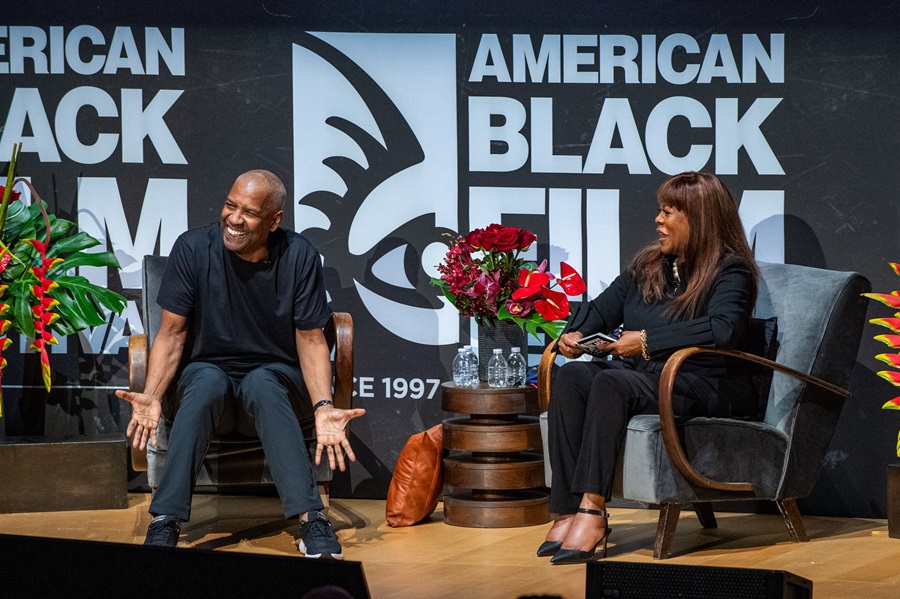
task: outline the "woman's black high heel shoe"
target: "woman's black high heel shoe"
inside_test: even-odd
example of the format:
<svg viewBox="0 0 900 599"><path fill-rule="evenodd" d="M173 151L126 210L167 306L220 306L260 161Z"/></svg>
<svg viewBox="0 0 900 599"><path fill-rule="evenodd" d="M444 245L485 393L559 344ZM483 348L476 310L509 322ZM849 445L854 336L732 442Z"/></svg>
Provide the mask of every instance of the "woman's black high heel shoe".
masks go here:
<svg viewBox="0 0 900 599"><path fill-rule="evenodd" d="M537 557L542 557L553 556L558 552L562 545L562 541L544 541L539 547L536 553Z"/></svg>
<svg viewBox="0 0 900 599"><path fill-rule="evenodd" d="M602 536L590 551L585 551L574 549L564 549L560 546L555 554L550 560L552 564L571 564L584 563L598 559L606 558L607 552L607 542L612 529L607 525ZM578 508L578 512L600 517L608 518L608 514L606 510L596 510L584 508Z"/></svg>
<svg viewBox="0 0 900 599"><path fill-rule="evenodd" d="M548 557L553 556L558 552L562 545L562 541L544 541L538 548L536 553L537 557ZM561 521L567 520L575 515L570 513L569 517L558 520L553 524L555 524Z"/></svg>

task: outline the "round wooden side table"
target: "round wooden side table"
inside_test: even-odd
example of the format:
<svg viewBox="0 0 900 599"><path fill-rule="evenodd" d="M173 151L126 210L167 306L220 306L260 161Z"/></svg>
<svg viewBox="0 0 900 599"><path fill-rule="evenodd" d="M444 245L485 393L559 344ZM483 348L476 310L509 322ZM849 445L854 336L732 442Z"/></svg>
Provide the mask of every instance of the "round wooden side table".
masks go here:
<svg viewBox="0 0 900 599"><path fill-rule="evenodd" d="M446 411L469 415L445 419L442 426L443 448L450 453L443 461L444 483L450 490L444 497L444 521L450 525L485 528L518 527L542 524L550 521L549 496L542 489L545 484L542 445L538 417L537 389L532 387L492 388L483 382L475 387L457 387L452 382L442 383L442 407Z"/></svg>

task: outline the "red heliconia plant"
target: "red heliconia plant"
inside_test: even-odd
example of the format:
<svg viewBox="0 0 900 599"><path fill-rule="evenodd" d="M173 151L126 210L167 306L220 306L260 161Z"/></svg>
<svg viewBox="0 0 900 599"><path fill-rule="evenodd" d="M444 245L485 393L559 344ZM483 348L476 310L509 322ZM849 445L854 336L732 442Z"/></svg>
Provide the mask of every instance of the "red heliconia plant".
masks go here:
<svg viewBox="0 0 900 599"><path fill-rule="evenodd" d="M883 343L892 349L900 349L900 333L900 317L900 312L896 312L892 317L870 319L870 323L887 328L894 334L876 335L874 339ZM900 309L900 290L895 290L889 294L875 293L863 293L865 297L878 301L894 309ZM874 357L879 360L896 369L900 369L900 353L882 353ZM895 386L900 387L900 370L884 370L876 373ZM900 410L900 395L885 403L881 409ZM900 276L900 263L889 263L896 275ZM896 449L898 457L900 457L900 433L898 433L897 445Z"/></svg>
<svg viewBox="0 0 900 599"><path fill-rule="evenodd" d="M92 284L87 278L72 273L74 268L87 266L119 268L118 261L112 252L84 252L100 243L85 232L76 232L76 224L48 213L46 205L27 179L15 179L17 157L22 148L20 144L14 146L5 186L0 184L0 306L0 416L2 416L2 372L8 362L2 353L13 343L6 333L11 327L21 335L34 339L31 348L39 354L43 381L48 391L51 387L51 372L47 346L57 343L57 337L73 334L90 326L106 324L107 313L122 313L126 305L125 298L111 290ZM21 199L21 194L12 187L19 183L25 184L31 192L31 204L27 205Z"/></svg>

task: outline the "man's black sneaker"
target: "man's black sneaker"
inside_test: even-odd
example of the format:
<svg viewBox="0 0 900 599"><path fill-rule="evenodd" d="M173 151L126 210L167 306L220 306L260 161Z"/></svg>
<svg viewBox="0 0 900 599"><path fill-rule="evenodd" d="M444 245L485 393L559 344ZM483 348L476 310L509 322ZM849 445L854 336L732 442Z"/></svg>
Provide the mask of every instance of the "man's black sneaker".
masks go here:
<svg viewBox="0 0 900 599"><path fill-rule="evenodd" d="M152 519L145 538L144 545L171 547L175 547L178 541L181 529L181 522L173 516L167 515L159 515Z"/></svg>
<svg viewBox="0 0 900 599"><path fill-rule="evenodd" d="M330 521L320 512L311 510L308 514L308 521L300 521L298 549L309 558L321 558L343 560L342 548L333 530Z"/></svg>

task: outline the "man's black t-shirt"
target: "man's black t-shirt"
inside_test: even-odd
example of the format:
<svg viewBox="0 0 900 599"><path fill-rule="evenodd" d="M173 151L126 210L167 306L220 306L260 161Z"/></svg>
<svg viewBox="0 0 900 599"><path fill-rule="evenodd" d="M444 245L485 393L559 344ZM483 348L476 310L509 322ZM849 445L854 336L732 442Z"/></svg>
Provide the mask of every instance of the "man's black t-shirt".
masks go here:
<svg viewBox="0 0 900 599"><path fill-rule="evenodd" d="M245 261L224 247L220 226L216 223L187 231L177 239L170 254L156 301L164 309L189 319L191 340L190 361L201 361L216 364L232 375L243 375L263 363L282 362L296 365L298 360L294 329L307 330L324 327L332 311L327 304L320 257L313 245L302 235L279 228L268 236L269 254L267 260L255 263Z"/></svg>

